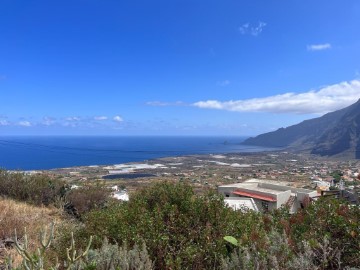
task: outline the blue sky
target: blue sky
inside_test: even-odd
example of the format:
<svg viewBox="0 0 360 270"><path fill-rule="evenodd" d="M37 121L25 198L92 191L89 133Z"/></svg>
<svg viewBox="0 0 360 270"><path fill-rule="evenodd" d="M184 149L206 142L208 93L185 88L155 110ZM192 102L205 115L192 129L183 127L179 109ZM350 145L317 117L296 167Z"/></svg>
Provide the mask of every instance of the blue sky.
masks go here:
<svg viewBox="0 0 360 270"><path fill-rule="evenodd" d="M0 135L254 135L297 123L349 105L360 98L360 2L356 0L311 1L307 0L251 0L247 1L213 0L161 0L156 1L66 0L59 1L37 0L0 0Z"/></svg>

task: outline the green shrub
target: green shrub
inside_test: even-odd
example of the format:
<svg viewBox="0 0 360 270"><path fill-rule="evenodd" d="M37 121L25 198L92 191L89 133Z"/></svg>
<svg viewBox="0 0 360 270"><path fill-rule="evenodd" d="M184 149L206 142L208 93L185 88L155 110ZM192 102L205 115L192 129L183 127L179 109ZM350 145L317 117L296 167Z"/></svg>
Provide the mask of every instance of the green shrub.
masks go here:
<svg viewBox="0 0 360 270"><path fill-rule="evenodd" d="M11 198L16 200L23 201L38 205L45 204L43 205L48 205L63 197L64 197L66 189L65 188L64 182L57 179L53 179L48 176L43 174L27 175L23 173L19 172L8 172L4 170L0 170L0 195Z"/></svg>
<svg viewBox="0 0 360 270"><path fill-rule="evenodd" d="M98 270L119 270L117 269L126 270L153 270L153 264L148 254L147 248L144 242L141 246L135 245L132 249L128 249L126 243L121 246L114 244L109 243L107 239L105 238L100 249L90 250L89 251L87 258L83 267L85 270L91 266Z"/></svg>
<svg viewBox="0 0 360 270"><path fill-rule="evenodd" d="M325 265L330 268L337 268L339 260L347 266L360 266L360 210L358 206L352 206L340 200L325 198L321 198L319 201L311 204L306 208L289 217L283 224L292 243L297 243L306 240L309 242L310 246L315 253L323 253L323 244L326 243L328 249L332 251L327 258L317 261L318 265ZM342 254L338 259L336 254Z"/></svg>
<svg viewBox="0 0 360 270"><path fill-rule="evenodd" d="M359 266L360 251L359 240L360 209L336 200L320 200L311 204L306 208L292 215L284 208L265 214L248 211L234 211L226 206L221 196L210 190L200 195L195 194L192 188L183 182L175 184L164 182L155 184L132 194L130 202L111 202L99 207L97 203L92 207L85 209L81 224L74 233L79 248L85 250L88 237L93 235L93 249L82 266L86 269L107 269L107 258L113 256L111 261L115 268L126 260L142 263L137 265L152 265L154 269L242 269L250 269L258 267L260 269L334 269ZM68 242L67 229L54 242L54 248L60 260L67 259L63 251ZM224 236L233 236L237 241L239 248L224 240ZM110 243L102 243L105 236ZM91 194L90 190L87 198L92 198ZM85 212L93 208L89 213Z"/></svg>
<svg viewBox="0 0 360 270"><path fill-rule="evenodd" d="M106 203L109 199L110 193L111 191L103 185L99 184L91 185L90 184L80 188L74 189L69 192L66 197L67 202L66 209L72 210L72 214L77 217L80 217L86 213L94 209L104 207Z"/></svg>
<svg viewBox="0 0 360 270"><path fill-rule="evenodd" d="M274 230L273 230L263 237L266 248L260 246L255 242L245 245L241 243L236 245L238 247L227 257L223 258L221 269L224 270L251 269L293 269L290 266L294 254L288 244L286 235L281 234Z"/></svg>
<svg viewBox="0 0 360 270"><path fill-rule="evenodd" d="M321 198L319 201L312 203L307 207L292 215L289 214L288 209L285 208L277 210L268 214L263 214L262 226L255 224L255 220L252 221L253 226L259 226L257 232L245 233L239 240L239 248L232 251L230 256L224 258L223 265L223 269L250 269L254 268L265 269L343 269L347 267L360 267L360 226L360 209L356 206L352 206L340 200L325 198ZM250 222L247 226L251 226Z"/></svg>
<svg viewBox="0 0 360 270"><path fill-rule="evenodd" d="M86 216L83 234L97 236L99 246L104 235L112 242L127 243L131 246L135 244L141 244L144 240L149 250L150 257L155 263L155 269L212 269L219 266L221 262L221 257L227 254L226 244L222 237L227 234L239 236L238 229L243 221L239 218L239 214L224 206L223 198L217 194L210 191L202 196L195 195L191 187L184 183L173 184L165 182L155 184L148 188L139 191L134 194L129 202L112 205L105 209L93 211Z"/></svg>
<svg viewBox="0 0 360 270"><path fill-rule="evenodd" d="M222 197L210 190L203 195L196 195L189 185L182 183L173 184L166 183L159 183L135 193L129 202L112 205L101 211L97 210L88 214L85 219L85 226L80 235L84 237L92 234L96 236L98 246L105 235L112 242L127 243L131 246L145 241L150 257L155 263L155 269L218 269L226 259L232 256L237 252L237 248L230 245L222 238L227 235L231 235L239 241L240 248L248 259L245 269L250 267L269 267L275 269L290 269L298 265L314 265L319 269L333 269L346 266L355 267L360 265L360 210L356 207L352 207L341 201L324 199L313 203L304 209L295 214L291 215L286 207L267 214L263 214L250 211L234 211L225 206Z"/></svg>

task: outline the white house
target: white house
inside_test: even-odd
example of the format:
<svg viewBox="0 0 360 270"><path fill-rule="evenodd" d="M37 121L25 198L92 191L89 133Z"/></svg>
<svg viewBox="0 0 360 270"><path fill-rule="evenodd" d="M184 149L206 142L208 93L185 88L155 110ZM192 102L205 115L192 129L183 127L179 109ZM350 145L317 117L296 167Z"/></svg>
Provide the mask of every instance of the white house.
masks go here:
<svg viewBox="0 0 360 270"><path fill-rule="evenodd" d="M218 192L224 195L226 201L231 198L243 199L246 198L251 198L259 211L267 211L277 209L286 204L288 204L291 212L296 212L300 208L304 207L305 203L318 195L317 191L293 187L289 186L269 180L252 179L252 180L242 183L237 183L226 185L218 186Z"/></svg>

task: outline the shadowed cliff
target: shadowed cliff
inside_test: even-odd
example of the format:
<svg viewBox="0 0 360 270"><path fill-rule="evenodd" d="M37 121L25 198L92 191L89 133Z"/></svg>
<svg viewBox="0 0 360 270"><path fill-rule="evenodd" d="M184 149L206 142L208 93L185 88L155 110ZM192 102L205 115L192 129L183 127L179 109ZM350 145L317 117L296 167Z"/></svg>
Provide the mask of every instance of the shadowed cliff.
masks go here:
<svg viewBox="0 0 360 270"><path fill-rule="evenodd" d="M326 114L321 117L304 121L296 125L290 126L286 128L281 128L275 131L259 135L245 140L242 144L269 147L282 147L300 151L307 151L311 153L326 156L332 156L336 155L356 158L360 158L360 145L359 141L360 129L360 100L350 106L340 110Z"/></svg>

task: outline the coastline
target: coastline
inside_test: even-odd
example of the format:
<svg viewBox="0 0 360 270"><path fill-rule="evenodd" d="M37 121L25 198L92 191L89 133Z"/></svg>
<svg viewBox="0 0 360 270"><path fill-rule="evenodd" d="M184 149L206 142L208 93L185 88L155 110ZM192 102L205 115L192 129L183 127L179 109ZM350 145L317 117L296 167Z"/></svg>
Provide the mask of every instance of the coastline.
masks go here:
<svg viewBox="0 0 360 270"><path fill-rule="evenodd" d="M244 146L239 144L247 137L241 136L223 136L210 137L199 136L179 137L148 136L144 137L20 137L13 138L7 137L0 137L0 167L10 170L20 170L24 171L56 169L83 166L105 166L111 164L120 164L132 162L142 162L159 158L186 156L190 155L213 154L240 153L270 151L275 149L252 146Z"/></svg>
<svg viewBox="0 0 360 270"><path fill-rule="evenodd" d="M99 181L103 182L107 185L117 185L125 187L130 191L147 186L156 181L186 181L190 183L198 190L204 190L204 188L215 188L217 185L244 181L253 178L262 178L275 179L281 181L290 181L285 166L295 166L306 167L311 161L303 156L291 153L283 152L265 151L267 152L231 153L192 155L152 159L139 162L133 162L110 165L101 165L79 166L65 168L46 170L33 171L30 173L43 173L58 178L60 178L69 183L74 183L80 185L89 181L93 182ZM309 178L306 174L293 180L301 185L305 185L309 184Z"/></svg>

